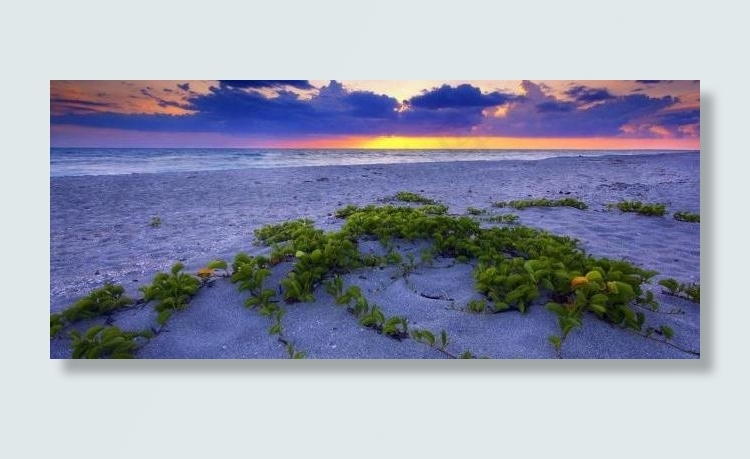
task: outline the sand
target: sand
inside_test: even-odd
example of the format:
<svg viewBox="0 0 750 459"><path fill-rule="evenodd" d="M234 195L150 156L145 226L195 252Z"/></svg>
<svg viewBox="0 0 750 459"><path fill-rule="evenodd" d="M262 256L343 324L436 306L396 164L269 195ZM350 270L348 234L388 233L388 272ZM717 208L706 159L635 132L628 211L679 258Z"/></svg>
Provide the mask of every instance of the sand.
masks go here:
<svg viewBox="0 0 750 459"><path fill-rule="evenodd" d="M700 282L700 225L673 220L673 211L700 212L699 153L673 153L660 155L556 158L534 161L463 162L360 166L335 166L86 177L50 178L50 312L59 312L90 291L112 281L123 285L130 296L140 298L139 288L180 260L191 273L215 258L230 260L241 250L251 254L268 253L268 249L254 244L253 230L264 225L303 217L312 219L319 228L332 231L343 224L332 212L348 204L376 204L399 191L414 191L448 205L450 214L463 215L468 207L491 209L491 202L540 197L575 197L589 204L587 211L570 208L533 208L517 211L521 224L576 238L587 252L598 257L621 258L659 273L648 287L662 306L659 313L647 312L647 323L668 325L675 330L674 347L607 324L591 316L565 340L563 358L696 358L700 350L700 305L664 294L655 281L669 276L685 283ZM472 314L460 309L471 299L481 297L474 289L471 271L475 265L439 258L402 277L395 267L359 270L344 276L345 285L359 285L371 303L376 303L388 315L406 315L411 327L447 332L450 342L446 349L453 355L468 351L481 358L557 358L546 337L559 332L555 316L538 303L526 313ZM268 333L269 319L242 306L246 296L226 279L216 279L209 288L202 288L186 310L174 314L161 334L142 344L137 353L138 358L288 358L284 344ZM410 339L398 341L358 325L357 320L320 288L315 292L316 302L285 305L284 336L309 358L448 358L446 354ZM112 322L124 329L134 330L156 325L152 304L145 304L114 315ZM607 209L606 205L624 199L667 204L665 217L649 217ZM69 358L71 342L65 337L50 340L51 358ZM399 252L419 256L423 245L399 243ZM362 241L361 251L382 251L376 241ZM290 267L288 263L276 267L272 281L280 279ZM160 217L161 226L149 225L154 216ZM80 323L75 328L84 329L97 321Z"/></svg>

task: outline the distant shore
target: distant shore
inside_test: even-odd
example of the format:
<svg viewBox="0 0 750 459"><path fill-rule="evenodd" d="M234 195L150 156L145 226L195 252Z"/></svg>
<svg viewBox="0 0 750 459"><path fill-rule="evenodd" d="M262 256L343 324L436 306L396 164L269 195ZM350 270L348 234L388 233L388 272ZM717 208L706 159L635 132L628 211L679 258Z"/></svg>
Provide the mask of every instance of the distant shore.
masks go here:
<svg viewBox="0 0 750 459"><path fill-rule="evenodd" d="M167 271L174 262L181 261L191 273L215 258L230 260L241 250L255 255L266 249L253 244L253 230L264 225L307 217L323 230L337 229L343 223L332 214L343 206L377 204L400 191L415 192L447 205L451 214L465 214L468 208L491 209L493 202L521 199L574 197L590 205L588 210L533 208L515 211L520 224L576 238L587 252L600 257L623 258L641 267L660 271L658 278L671 277L684 282L700 282L700 225L676 221L671 216L676 211L700 212L700 157L695 152L654 155L551 158L537 161L506 161L332 166L104 176L58 177L50 178L50 312L58 312L93 289L107 282L122 284L130 296L139 297L138 288L150 282L156 272ZM224 357L282 358L284 350L267 343L253 348L241 330L221 330L226 343L215 348L206 336L195 341L206 345L178 356L160 352L155 344L144 349L144 357L222 357L222 351L235 350ZM668 214L663 217L647 217L608 209L606 205L623 199L666 204ZM681 316L683 339L692 348L700 348L698 307L679 303L683 309L696 309ZM350 350L331 336L332 347L317 349L317 344L307 343L314 357L373 357L352 344ZM386 342L374 357L440 357L420 349ZM545 347L535 342L526 347L536 350L525 356L522 345L506 356L492 343L475 346L496 357L550 357ZM413 281L448 284L463 278L471 289L471 276L460 272L443 281L426 272ZM608 357L586 346L605 336L597 329L580 348L580 356ZM316 303L308 312L321 308L320 316L336 329L344 317L332 317L321 312L329 305ZM303 308L293 308L287 314L304 335ZM200 316L200 305L219 304L208 296L197 298L196 319L206 322L212 315ZM220 302L241 299L226 286L217 287ZM224 314L227 324L250 313L241 306ZM529 317L519 315L512 320L546 320L541 307ZM399 291L392 297L409 302L405 291ZM669 349L656 357L680 357ZM64 356L64 352L52 345L51 355ZM355 340L362 332L355 330L346 340ZM477 333L488 326L476 323ZM178 354L176 345L163 345Z"/></svg>

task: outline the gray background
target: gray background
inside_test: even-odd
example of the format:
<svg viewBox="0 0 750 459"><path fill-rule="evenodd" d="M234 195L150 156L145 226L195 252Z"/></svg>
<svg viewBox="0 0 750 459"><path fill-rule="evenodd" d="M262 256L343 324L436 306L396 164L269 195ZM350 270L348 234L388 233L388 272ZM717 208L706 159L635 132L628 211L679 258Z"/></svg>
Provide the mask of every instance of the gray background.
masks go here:
<svg viewBox="0 0 750 459"><path fill-rule="evenodd" d="M4 8L2 34L4 68L2 120L3 274L2 360L6 364L0 394L1 457L253 457L543 457L707 457L721 448L742 457L744 424L732 416L748 409L744 330L748 320L744 280L741 212L746 170L746 15L735 2L530 2L510 5L488 2L410 2L399 0L374 3L280 1L255 4L130 1L110 4L79 1L26 3ZM701 79L702 126L702 345L702 361L481 361L459 362L348 361L318 362L199 361L75 362L49 360L46 333L49 275L49 193L48 83L50 79L191 79L221 78L449 79Z"/></svg>

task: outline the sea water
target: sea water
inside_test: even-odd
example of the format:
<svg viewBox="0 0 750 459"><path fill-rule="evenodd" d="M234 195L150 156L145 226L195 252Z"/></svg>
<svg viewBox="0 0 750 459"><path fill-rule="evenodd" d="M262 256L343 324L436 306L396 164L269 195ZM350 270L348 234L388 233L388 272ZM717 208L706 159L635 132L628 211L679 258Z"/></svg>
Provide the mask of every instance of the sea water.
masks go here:
<svg viewBox="0 0 750 459"><path fill-rule="evenodd" d="M296 167L313 166L389 164L435 162L517 160L537 160L554 157L648 154L660 154L670 152L665 150L416 150L338 149L228 149L206 148L174 149L164 148L50 148L50 177L100 175L117 175L147 173L186 172L256 168Z"/></svg>

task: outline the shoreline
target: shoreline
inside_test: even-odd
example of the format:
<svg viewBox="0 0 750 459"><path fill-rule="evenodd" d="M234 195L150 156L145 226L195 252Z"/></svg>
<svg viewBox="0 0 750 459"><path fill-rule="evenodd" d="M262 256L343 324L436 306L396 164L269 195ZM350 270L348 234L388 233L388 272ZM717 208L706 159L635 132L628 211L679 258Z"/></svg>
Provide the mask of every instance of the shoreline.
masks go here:
<svg viewBox="0 0 750 459"><path fill-rule="evenodd" d="M170 174L216 172L237 172L247 170L266 170L308 168L343 167L386 166L395 166L411 164L439 164L462 163L476 163L535 162L549 160L566 159L625 157L629 158L700 154L700 150L675 150L671 151L659 150L622 150L620 154L612 150L601 150L602 154L586 154L553 156L523 159L519 158L505 159L490 158L484 159L457 159L438 161L387 162L381 162L346 164L318 164L296 165L259 165L231 168L200 170L165 171L153 172L136 172L101 174L50 175L50 179L56 179L70 177L92 177L131 176L161 174ZM599 152L596 150L553 150L568 152ZM536 152L544 152L550 150L530 150ZM431 150L413 150L417 153ZM408 152L412 150L395 150L399 152ZM163 149L170 151L180 149ZM345 151L348 149L340 149L336 151ZM517 150L507 150L512 153ZM190 150L202 150L200 149L186 149ZM480 150L467 150L473 152ZM490 151L501 151L499 150L486 150ZM108 150L118 150L116 149L104 149Z"/></svg>

